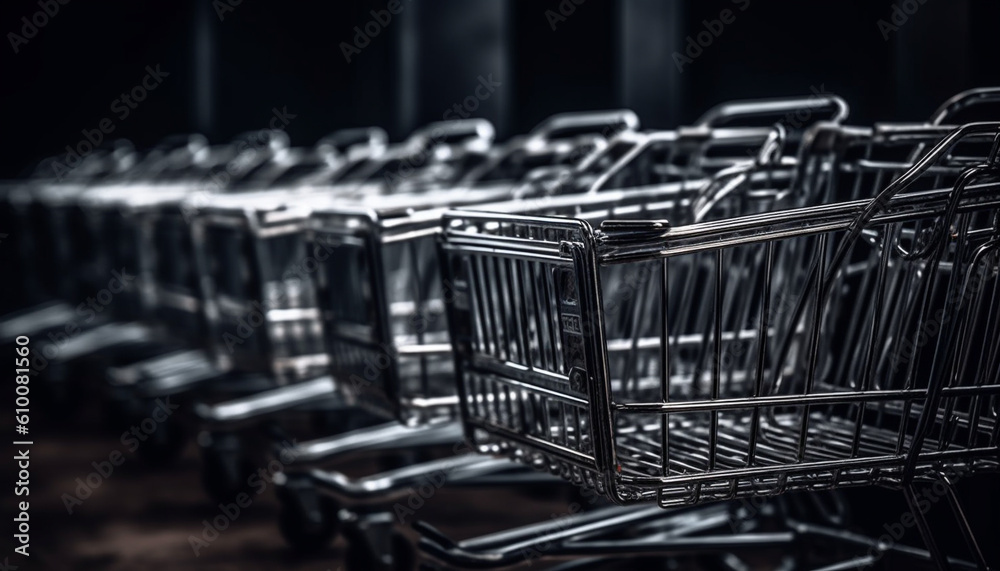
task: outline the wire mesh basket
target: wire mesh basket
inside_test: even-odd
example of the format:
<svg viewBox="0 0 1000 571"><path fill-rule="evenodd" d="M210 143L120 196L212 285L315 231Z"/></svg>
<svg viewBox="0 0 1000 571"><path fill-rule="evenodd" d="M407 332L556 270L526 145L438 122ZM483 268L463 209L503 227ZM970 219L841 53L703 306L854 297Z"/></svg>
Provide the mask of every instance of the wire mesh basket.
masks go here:
<svg viewBox="0 0 1000 571"><path fill-rule="evenodd" d="M536 157L510 172L507 157L465 179L465 184L445 195L439 194L419 206L408 199L355 208L325 209L315 213L311 236L337 246L316 277L332 369L344 396L376 413L412 425L454 418L457 412L452 349L443 308L453 293L449 284L442 285L436 249L441 217L446 208L476 202L479 208L523 212L545 210L550 195L594 195L624 188L635 196L631 207L640 206L643 189L670 187L680 192L692 192L702 187L708 175L752 160L754 153L773 131L765 127L715 127L715 122L741 120L802 108L827 110L838 122L846 113L846 103L833 96L821 99L789 99L725 104L709 111L694 127L655 133L640 133L629 130L618 133L606 148L588 154L575 168L556 170L554 177L536 176L515 191L515 200L496 204L496 178L527 175L527 167L537 167L543 162L557 164L579 152L556 136L569 120L560 116L540 126L523 144L513 144L508 156L522 161L532 156ZM608 117L577 119L577 126L597 128L608 125ZM473 191L481 198L471 200Z"/></svg>
<svg viewBox="0 0 1000 571"><path fill-rule="evenodd" d="M271 186L259 192L212 196L191 205L191 234L196 246L195 263L205 307L209 346L220 369L272 374L279 384L315 377L328 371L328 358L322 347L322 332L310 277L321 260L330 255L328 246L307 247L302 235L311 209L328 203L348 203L395 190L387 176L403 165L418 165L413 175L429 187L447 183L483 159L494 134L490 124L479 119L428 126L397 147L341 170L322 180L299 186Z"/></svg>
<svg viewBox="0 0 1000 571"><path fill-rule="evenodd" d="M483 453L503 453L596 489L618 502L655 501L664 507L796 490L872 484L895 485L946 466L996 467L996 317L971 314L965 304L940 306L952 294L970 291L968 275L989 275L968 302L976 306L996 300L996 258L986 246L996 235L997 186L978 180L992 175L991 167L968 170L995 159L996 124L972 125L954 131L928 126L869 129L819 127L810 134L786 183L776 183L774 164L722 173L686 208L649 201L633 221L612 210L564 204L563 217L454 212L446 217L443 252L457 301L450 305L466 435ZM887 373L930 314L946 320L918 357ZM986 351L990 358L974 366L970 346Z"/></svg>

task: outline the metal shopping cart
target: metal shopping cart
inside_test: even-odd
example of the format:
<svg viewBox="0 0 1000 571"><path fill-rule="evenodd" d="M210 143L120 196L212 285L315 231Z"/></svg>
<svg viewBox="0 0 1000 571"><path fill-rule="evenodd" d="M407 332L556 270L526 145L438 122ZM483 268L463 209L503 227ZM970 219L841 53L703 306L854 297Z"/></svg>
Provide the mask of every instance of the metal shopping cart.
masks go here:
<svg viewBox="0 0 1000 571"><path fill-rule="evenodd" d="M0 223L7 233L3 240L9 245L1 252L8 268L16 268L19 273L26 274L35 265L29 251L31 243L27 238L30 228L25 222L23 208L26 204L24 187L35 187L45 184L55 184L61 181L70 182L97 178L116 168L124 168L131 159L131 151L124 142L119 142L117 152L109 148L103 148L81 159L82 163L60 177L53 173L53 166L59 164L57 157L46 158L33 167L23 179L6 180L0 183ZM4 287L9 288L3 300L2 315L14 311L19 311L38 302L52 302L31 286L35 286L27 278L7 280ZM8 335L4 332L0 332L0 342L6 342ZM0 331L5 327L0 323Z"/></svg>
<svg viewBox="0 0 1000 571"><path fill-rule="evenodd" d="M228 497L245 487L245 469L252 463L244 453L237 432L266 420L268 430L275 430L274 416L296 405L327 410L329 404L318 399L331 393L329 378L315 378L326 371L326 355L317 349L318 330L311 289L307 287L308 265L316 261L306 253L300 235L310 204L353 200L367 195L401 191L419 180L432 185L437 178L445 180L481 161L492 137L492 126L481 120L439 123L414 133L407 141L338 171L333 177L311 177L308 184L295 187L274 186L238 197L214 196L183 204L190 219L198 292L205 301L206 351L201 357L202 368L177 372L172 366L168 375L151 382L137 383L146 399L167 394L204 402L196 409L210 412L201 416L207 428L223 428L200 436L205 458L203 477L207 488L216 497ZM275 399L266 394L230 403L230 398L258 394L289 383L295 384L287 399ZM408 168L411 179L392 182L391 175ZM203 403L221 400L222 404L212 407ZM247 402L263 405L248 409Z"/></svg>
<svg viewBox="0 0 1000 571"><path fill-rule="evenodd" d="M435 246L439 220L444 208L458 205L451 198L415 212L411 204L320 210L314 215L313 238L324 237L338 245L333 261L326 266L338 275L345 271L352 279L339 281L334 274L317 273L319 294L325 305L328 343L334 375L341 378L345 396L382 415L396 418L404 424L426 424L429 418L442 418L442 411L454 410L455 399L451 353L443 311L445 294L439 283ZM615 138L609 148L591 155L572 171L564 171L553 188L531 183L517 190L518 205L509 207L530 211L544 205L545 195L598 193L612 188L636 190L666 184L692 189L699 188L707 175L748 159L747 150L758 148L770 131L763 128L713 128L714 122L781 113L803 108L831 111L836 121L846 116L846 105L836 97L822 99L799 99L732 103L713 109L693 128L650 134L623 132ZM382 373L371 376L371 365L385 353L392 357Z"/></svg>
<svg viewBox="0 0 1000 571"><path fill-rule="evenodd" d="M285 194L270 192L257 204L227 205L218 200L204 208L195 229L204 234L206 247L200 263L208 278L211 322L215 332L217 358L231 366L275 377L275 385L287 387L199 408L205 427L215 432L206 438L206 466L216 458L232 458L231 463L239 464L235 431L293 409L309 409L343 424L350 415L334 398L330 376L318 377L329 370L328 356L321 343L321 328L311 287L311 274L336 251L334 246L323 241L307 249L303 236L311 210L352 203L407 204L409 209L424 208L433 203L461 204L508 197L513 184L508 175L495 177L482 186L453 189L467 173L484 172L494 175L501 169L517 173L545 155L560 160L583 147L591 149L603 143L603 135L578 132L597 123L615 129L634 127L635 117L629 111L592 116L590 123L565 125L565 117L554 120L561 129L576 127L576 134L559 142L559 148L534 149L525 155L525 141L517 140L496 151L487 152L492 130L488 123L480 120L434 124L420 131L392 157L361 172L362 179L353 178L344 185L344 192L318 187L308 192ZM246 316L246 307L256 299L264 303L257 330L240 336L241 318ZM250 254L228 256L226 265L219 264L226 241L254 245ZM227 442L226 455L220 454L217 442ZM290 360L288 352L307 349ZM452 188L446 199L439 189ZM212 489L229 490L220 483ZM241 282L239 275L254 277ZM494 165L483 171L478 165Z"/></svg>
<svg viewBox="0 0 1000 571"><path fill-rule="evenodd" d="M47 353L59 357L43 364L48 380L67 380L63 374L71 360L77 377L81 377L81 357L95 362L86 369L101 377L109 364L159 355L180 344L176 341L191 331L171 336L155 323L152 267L155 261L150 227L152 216L167 205L177 204L188 194L241 190L252 181L265 185L275 176L287 177L288 172L305 160L287 147L287 137L281 132L262 131L240 135L231 144L211 147L198 136L169 138L142 154L117 150L114 171L98 179L76 180L90 171L87 162L106 157L96 153L67 175L64 184L46 184L37 191L32 187L14 195L10 203L22 210L20 220L27 225L19 235L26 257L51 262L37 265L46 271L27 274L36 286L44 284L58 285L65 299L81 303L77 306L47 305L4 322L17 331L47 332L56 350ZM349 141L353 131L341 132L321 142L330 147L322 162L331 168L338 163L337 145ZM85 390L81 381L48 383L66 396L56 402L72 403ZM71 268L71 280L54 272L53 268ZM118 280L109 286L109 275Z"/></svg>
<svg viewBox="0 0 1000 571"><path fill-rule="evenodd" d="M128 168L135 160L134 152L129 145L122 143L111 149L100 149L81 159L78 165L60 178L48 174L44 160L37 170L38 175L26 181L6 186L2 202L3 217L13 232L11 237L16 250L12 259L20 269L23 297L19 302L23 308L0 321L0 340L6 344L17 335L34 333L64 322L73 315L73 308L66 303L56 301L67 292L50 265L41 260L64 259L56 257L65 246L59 238L58 230L65 227L61 220L57 224L35 203L42 200L80 192L90 183L113 177Z"/></svg>
<svg viewBox="0 0 1000 571"><path fill-rule="evenodd" d="M107 243L102 242L106 237L84 203L91 197L109 192L127 193L136 195L175 190L179 184L190 185L201 175L198 156L213 155L200 159L200 163L210 162L215 155L228 153L228 147L208 149L202 137L174 137L166 139L149 151L140 154L121 146L112 153L96 153L86 158L59 182L47 182L21 189L11 195L8 203L19 211L17 218L24 226L19 233L23 260L33 260L36 271L25 272L26 286L42 296L59 297L76 303L106 286L109 271L117 268L105 263L110 252L120 246L117 240ZM114 168L98 178L88 175L90 162L114 159ZM23 316L34 330L45 330L50 320L34 319L38 314L30 310ZM135 308L133 303L115 304L112 309ZM72 271L73 279L65 279L60 270ZM124 295L131 295L136 288L128 288Z"/></svg>
<svg viewBox="0 0 1000 571"><path fill-rule="evenodd" d="M103 235L94 232L94 225L79 205L89 196L107 189L131 185L132 189L156 187L149 182L154 175L169 176L187 168L194 153L204 148L201 138L174 138L141 155L121 146L111 153L96 153L82 160L80 165L60 181L25 186L9 197L9 204L19 211L19 241L25 266L30 259L32 268L23 273L27 288L49 297L67 301L51 301L4 320L2 327L45 338L48 345L38 352L46 357L35 362L34 373L44 373L47 382L45 387L54 404L69 411L77 383L67 383L66 367L70 361L115 347L137 347L150 340L150 332L134 323L112 322L111 313L127 314L135 309L137 289L131 279L136 271L133 266L100 267ZM105 168L102 175L96 178L87 174L89 162L110 161L113 168Z"/></svg>
<svg viewBox="0 0 1000 571"><path fill-rule="evenodd" d="M288 511L307 521L286 523L286 537L295 545L316 546L336 528L328 502L317 495L314 485L340 502L357 505L385 503L418 480L447 466L449 482L477 482L491 470L512 470L505 461L487 463L472 456L441 459L352 482L339 475L313 470L313 466L356 451L456 445L461 428L453 422L457 401L447 326L443 313L448 286L441 287L435 247L441 217L448 205L445 201L413 212L413 203L390 203L373 206L320 210L315 213L312 236L338 245L316 278L333 372L346 401L357 403L383 417L394 418L401 422L300 445L294 466L289 466L285 498ZM701 187L706 173L749 160L748 149L757 149L772 131L765 128L712 128L707 120L693 128L661 133L621 133L603 151L592 154L551 189L546 184L519 189L519 199L501 207L525 212L544 211L548 204L547 191L572 195L563 202L572 202L587 192L601 193L606 206L631 197L630 209L642 204L652 188L684 196ZM804 108L826 111L839 121L846 112L846 105L836 97L824 100L804 99L731 104L718 108L743 118ZM710 119L724 114L712 112Z"/></svg>
<svg viewBox="0 0 1000 571"><path fill-rule="evenodd" d="M446 216L442 263L460 301L449 305L466 436L480 452L506 455L594 489L619 503L655 502L664 507L790 492L877 484L903 488L917 513L913 482L937 477L945 469L972 471L997 469L996 315L972 310L996 301L997 124L969 124L954 131L930 125L857 128L818 127L810 133L788 187L770 178L770 168L723 173L692 206L691 217L677 220L652 203L631 212L566 203L565 218L465 212ZM917 519L932 559L945 566L921 513ZM753 205L769 195L786 206L775 213ZM922 338L924 350L907 357L905 348ZM937 333L926 332L932 315L938 319Z"/></svg>
<svg viewBox="0 0 1000 571"><path fill-rule="evenodd" d="M110 410L117 412L112 418L144 418L157 399L164 398L223 375L202 347L212 339L204 323L202 294L193 258L196 252L187 226L198 205L224 193L249 197L277 183L287 189L336 179L338 175L383 153L386 134L378 129L349 129L333 133L309 149L289 148L283 132L262 131L242 135L216 159L212 154L200 160L203 166L193 184L177 184L162 180L154 192L131 192L127 186L107 189L92 194L82 206L108 234L104 249L108 260L115 259L122 264L122 254L130 254L140 272L143 325L156 331L156 343L145 353L130 351L126 359L119 359L107 372ZM144 448L144 456L161 463L171 459L187 440L181 422L173 422L170 430L157 431L165 437Z"/></svg>
<svg viewBox="0 0 1000 571"><path fill-rule="evenodd" d="M376 129L352 129L333 133L311 148L289 148L283 132L261 131L240 135L229 145L203 149L194 167L176 172L159 172L154 176L136 174L140 182L126 182L93 191L80 201L79 210L89 220L96 245L96 274L123 266L137 273L136 304L116 303L112 309L134 309L130 313L114 312L118 320L137 320L153 331L153 341L145 352L130 350L125 358L116 360L108 373L111 409L126 415L144 414L146 397L136 386L166 383L185 372L191 378L212 373L210 362L194 347L207 338L200 320L201 304L196 285L191 283L193 252L184 248L192 245L180 226L168 225L191 214L181 208L187 198L200 202L215 194L238 193L242 195L272 184L294 185L307 183L311 177L330 177L372 154L380 153L385 141L384 132ZM170 457L161 450L152 456Z"/></svg>

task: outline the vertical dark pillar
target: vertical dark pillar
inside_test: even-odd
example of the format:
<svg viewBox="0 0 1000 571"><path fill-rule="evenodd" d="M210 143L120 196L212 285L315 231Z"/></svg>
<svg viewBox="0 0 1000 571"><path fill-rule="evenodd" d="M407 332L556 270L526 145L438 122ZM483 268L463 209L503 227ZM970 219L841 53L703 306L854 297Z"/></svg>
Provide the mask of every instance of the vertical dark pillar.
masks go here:
<svg viewBox="0 0 1000 571"><path fill-rule="evenodd" d="M194 5L192 64L191 100L192 124L195 130L209 136L216 135L214 109L215 90L213 85L215 73L215 45L213 20L215 16L211 3L195 0Z"/></svg>
<svg viewBox="0 0 1000 571"><path fill-rule="evenodd" d="M618 81L620 106L632 109L639 115L644 127L668 128L679 124L683 109L681 76L671 60L670 55L682 47L683 42L681 38L684 20L684 3L658 0L618 0L619 18L619 74Z"/></svg>
<svg viewBox="0 0 1000 571"><path fill-rule="evenodd" d="M957 91L971 86L970 19L969 0L942 2L911 0L899 0L894 3L896 7L884 20L899 29L886 28L890 43L894 42L893 51L896 79L895 112L900 119L915 120L924 118L938 105Z"/></svg>
<svg viewBox="0 0 1000 571"><path fill-rule="evenodd" d="M512 80L508 64L508 1L470 2L463 0L412 0L405 2L400 24L396 56L398 92L396 105L399 130L408 132L428 122L465 117L480 117L488 119L503 133L508 127L507 107Z"/></svg>

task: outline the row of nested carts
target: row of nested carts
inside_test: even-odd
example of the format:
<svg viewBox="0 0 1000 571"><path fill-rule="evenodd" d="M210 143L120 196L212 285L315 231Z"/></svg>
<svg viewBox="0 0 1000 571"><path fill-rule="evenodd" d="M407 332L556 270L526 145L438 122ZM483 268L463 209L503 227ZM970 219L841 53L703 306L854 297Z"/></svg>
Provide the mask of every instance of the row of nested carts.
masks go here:
<svg viewBox="0 0 1000 571"><path fill-rule="evenodd" d="M247 491L247 478L264 465L281 502L280 530L293 548L316 551L341 531L348 542L348 566L355 569L504 568L530 564L561 568L686 568L694 562L726 569L988 568L981 548L996 530L974 529L953 487L959 478L997 470L1000 462L1000 161L1000 122L967 122L1000 98L1000 88L959 93L925 121L852 126L845 101L836 96L740 101L713 107L692 125L664 131L641 130L636 114L623 110L555 115L524 135L499 143L489 122L473 119L432 124L393 144L379 128L339 130L310 147L292 147L281 130L246 133L228 144L210 145L199 136L174 137L143 151L121 143L94 151L58 177L44 160L32 177L3 185L4 252L17 288L0 330L5 345L32 344L33 391L45 392L52 408L71 407L84 395L100 395L105 419L115 427L141 425L165 398L180 408L135 451L149 463L166 464L194 438L201 450L203 482L210 497L225 503ZM575 499L565 516L477 537L453 539L422 520L420 510L441 488L524 489L520 502L490 507L514 512L543 496ZM902 491L922 543L859 533L841 493L862 485ZM945 553L933 524L942 518L965 538L965 552ZM370 473L346 475L329 467L360 454L374 459ZM923 508L926 487L944 498L930 515Z"/></svg>

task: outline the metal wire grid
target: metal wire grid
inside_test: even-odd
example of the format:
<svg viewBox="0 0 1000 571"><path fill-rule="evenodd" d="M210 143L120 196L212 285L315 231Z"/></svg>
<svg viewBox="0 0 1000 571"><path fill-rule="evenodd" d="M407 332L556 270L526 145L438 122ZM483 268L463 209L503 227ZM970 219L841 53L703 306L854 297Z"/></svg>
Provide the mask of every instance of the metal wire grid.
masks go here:
<svg viewBox="0 0 1000 571"><path fill-rule="evenodd" d="M443 124L436 139L421 131L399 146L338 171L323 185L272 187L252 194L214 196L188 206L195 213L190 226L196 244L195 257L201 296L204 300L211 352L221 368L272 374L280 384L316 377L327 372L329 359L322 346L322 334L311 277L319 260L326 256L326 247L307 248L302 237L310 209L337 201L356 202L371 194L379 195L397 191L389 176L403 164L418 164L406 186L413 189L418 179L423 189L451 181L482 160L493 135L492 127L482 119Z"/></svg>
<svg viewBox="0 0 1000 571"><path fill-rule="evenodd" d="M414 424L454 417L457 403L452 355L444 309L454 287L442 281L435 247L440 218L447 206L461 206L457 199L429 200L426 206L406 212L398 205L376 206L361 212L347 208L325 210L314 215L313 237L323 236L339 250L324 264L330 271L317 274L332 368L348 397L378 414ZM772 130L755 128L649 133L621 132L605 151L589 155L555 193L606 193L614 189L628 188L630 193L671 185L693 191L701 187L706 175L748 160ZM520 199L504 204L458 196L467 203L481 202L480 208L527 212L548 208L542 189L529 185L519 190ZM558 162L569 149L552 154L550 160ZM630 205L641 208L639 201L629 201Z"/></svg>
<svg viewBox="0 0 1000 571"><path fill-rule="evenodd" d="M453 317L467 341L457 343L468 435L486 452L504 451L600 489L619 501L652 500L671 505L792 490L878 483L899 484L909 450L925 470L956 463L971 468L994 467L996 442L995 349L986 341L987 358L976 368L967 363L972 332L993 333L997 323L964 317L965 330L949 329L933 340L937 355L966 355L950 364L966 376L952 376L930 430L915 431L914 421L931 417L920 407L933 377L911 360L905 377L874 382L881 364L900 351L902 336L922 324L933 307L928 293L917 304L906 288L954 295L961 283L948 268L987 270L991 254L981 253L972 267L963 255L995 233L994 187L971 190L954 220L958 228L936 259L896 255L894 248L924 239L930 228L943 228L948 186L935 192L909 192L958 178L972 157L938 148L935 159L906 174L907 195L891 201L891 212L860 226L855 220L865 201L845 202L666 229L666 224L606 224L596 234L584 222L455 213L456 227L445 235L454 280L468 284ZM608 317L607 277L623 266L646 273L627 304L631 319ZM873 175L876 182L899 171L901 164L865 160L815 172ZM834 251L853 234L862 238L830 272ZM990 304L995 291L983 285L970 304ZM837 276L819 298L815 275ZM849 370L848 363L866 363L865 376ZM948 371L939 359L931 370ZM920 140L911 130L902 137Z"/></svg>

